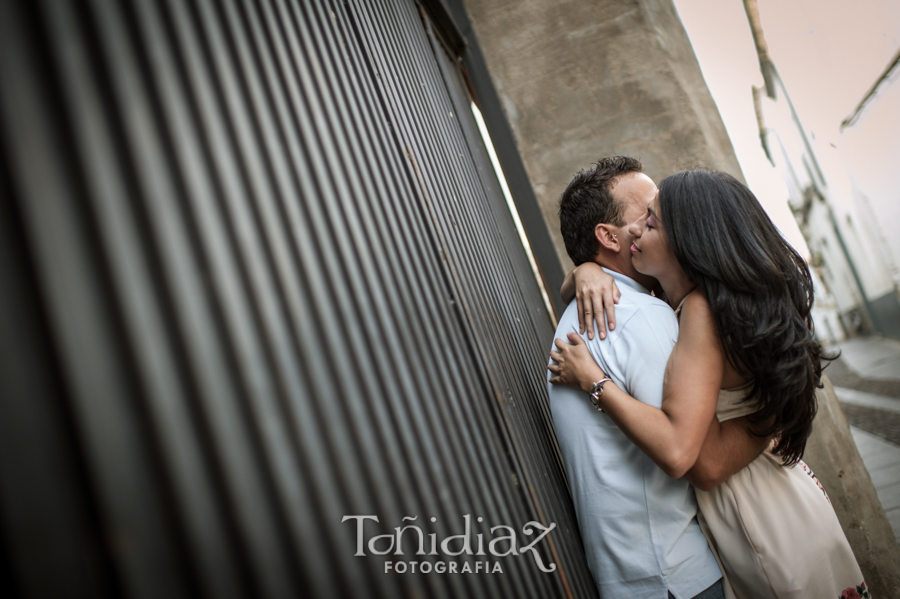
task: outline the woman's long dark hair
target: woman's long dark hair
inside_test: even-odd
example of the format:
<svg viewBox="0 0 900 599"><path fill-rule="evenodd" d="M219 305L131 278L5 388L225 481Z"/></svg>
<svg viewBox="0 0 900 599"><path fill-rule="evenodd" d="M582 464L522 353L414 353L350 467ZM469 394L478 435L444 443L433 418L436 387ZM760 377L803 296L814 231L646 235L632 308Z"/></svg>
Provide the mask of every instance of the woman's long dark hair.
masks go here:
<svg viewBox="0 0 900 599"><path fill-rule="evenodd" d="M727 173L691 169L666 177L660 184L660 217L674 253L682 267L708 299L727 359L734 368L753 382L744 401L758 401L760 408L750 419L756 423L772 423L757 432L761 435L779 435L776 452L785 465L797 462L803 455L817 408L815 391L821 384L823 349L814 338L811 311L813 303L813 284L806 262L779 233L751 191Z"/></svg>

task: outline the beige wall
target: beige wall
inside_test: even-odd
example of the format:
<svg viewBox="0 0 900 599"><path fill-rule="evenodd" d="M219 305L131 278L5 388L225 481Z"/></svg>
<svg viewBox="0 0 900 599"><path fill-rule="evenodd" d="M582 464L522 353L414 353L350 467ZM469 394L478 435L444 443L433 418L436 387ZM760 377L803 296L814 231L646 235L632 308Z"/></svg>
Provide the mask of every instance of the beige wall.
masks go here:
<svg viewBox="0 0 900 599"><path fill-rule="evenodd" d="M465 4L539 202L563 264L571 268L559 233L557 199L574 173L605 155L622 154L641 159L649 175L657 180L682 168L701 165L724 170L743 179L731 144L671 0L466 0Z"/></svg>

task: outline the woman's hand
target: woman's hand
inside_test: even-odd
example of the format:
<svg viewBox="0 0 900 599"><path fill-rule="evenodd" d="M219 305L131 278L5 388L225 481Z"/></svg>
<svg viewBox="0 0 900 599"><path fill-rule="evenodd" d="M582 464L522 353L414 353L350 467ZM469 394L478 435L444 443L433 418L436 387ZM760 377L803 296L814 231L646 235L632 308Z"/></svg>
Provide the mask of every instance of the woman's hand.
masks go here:
<svg viewBox="0 0 900 599"><path fill-rule="evenodd" d="M555 344L559 350L550 352L550 357L557 364L549 364L548 369L557 376L551 378L550 382L554 384L563 384L581 389L586 392L590 392L593 383L602 379L606 376L594 360L582 338L573 332L567 335L569 343L557 338Z"/></svg>
<svg viewBox="0 0 900 599"><path fill-rule="evenodd" d="M618 302L621 295L612 276L608 274L598 265L592 262L587 262L572 270L567 276L561 289L562 299L567 302L574 296L577 302L579 330L582 334L587 330L588 339L593 339L593 326L596 318L598 336L603 340L606 336L605 322L608 321L610 330L615 330L615 310L614 305Z"/></svg>

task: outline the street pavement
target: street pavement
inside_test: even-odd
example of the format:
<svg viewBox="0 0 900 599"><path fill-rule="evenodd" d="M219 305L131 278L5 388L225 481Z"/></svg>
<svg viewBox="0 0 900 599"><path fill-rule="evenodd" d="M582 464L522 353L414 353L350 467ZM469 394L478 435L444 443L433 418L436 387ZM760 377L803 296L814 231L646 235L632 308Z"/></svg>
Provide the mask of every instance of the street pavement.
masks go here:
<svg viewBox="0 0 900 599"><path fill-rule="evenodd" d="M857 337L841 344L842 359L846 361L849 367L866 379L900 381L900 341L878 337Z"/></svg>
<svg viewBox="0 0 900 599"><path fill-rule="evenodd" d="M859 337L840 345L841 357L827 368L826 372L835 386L835 391L848 418L853 437L898 541L900 544L900 342L878 337Z"/></svg>
<svg viewBox="0 0 900 599"><path fill-rule="evenodd" d="M851 431L864 463L871 476L873 484L897 539L900 545L900 535L897 534L900 529L900 447L877 436L855 427L851 426Z"/></svg>

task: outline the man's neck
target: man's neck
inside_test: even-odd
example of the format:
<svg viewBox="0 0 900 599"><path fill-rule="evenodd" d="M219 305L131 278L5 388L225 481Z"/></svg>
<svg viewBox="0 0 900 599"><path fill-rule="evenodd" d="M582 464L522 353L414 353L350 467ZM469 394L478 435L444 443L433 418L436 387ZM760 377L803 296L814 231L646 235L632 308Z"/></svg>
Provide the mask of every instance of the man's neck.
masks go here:
<svg viewBox="0 0 900 599"><path fill-rule="evenodd" d="M594 260L598 265L611 271L613 271L629 278L637 282L648 290L652 290L657 287L658 283L655 278L645 275L635 270L632 264L629 255L627 265L620 259L618 253L613 257L606 256L601 254Z"/></svg>

